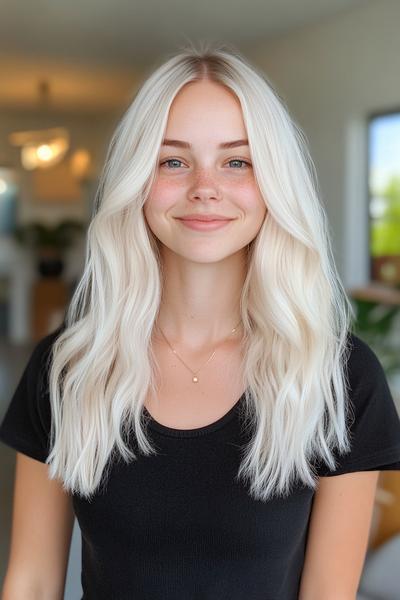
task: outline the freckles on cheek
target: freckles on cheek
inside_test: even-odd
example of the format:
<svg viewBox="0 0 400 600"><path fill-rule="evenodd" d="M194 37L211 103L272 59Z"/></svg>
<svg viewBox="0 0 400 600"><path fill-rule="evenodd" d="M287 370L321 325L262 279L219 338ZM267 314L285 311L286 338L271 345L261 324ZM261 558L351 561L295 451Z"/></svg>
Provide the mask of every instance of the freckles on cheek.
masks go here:
<svg viewBox="0 0 400 600"><path fill-rule="evenodd" d="M184 191L184 184L171 181L166 179L164 180L161 179L153 185L150 195L153 200L158 203L162 203L167 202L172 199L177 199L176 193Z"/></svg>
<svg viewBox="0 0 400 600"><path fill-rule="evenodd" d="M157 188L159 191L175 189L178 188L183 187L183 183L182 182L180 183L176 181L172 181L172 180L168 178L162 179L162 178L158 181L157 186Z"/></svg>

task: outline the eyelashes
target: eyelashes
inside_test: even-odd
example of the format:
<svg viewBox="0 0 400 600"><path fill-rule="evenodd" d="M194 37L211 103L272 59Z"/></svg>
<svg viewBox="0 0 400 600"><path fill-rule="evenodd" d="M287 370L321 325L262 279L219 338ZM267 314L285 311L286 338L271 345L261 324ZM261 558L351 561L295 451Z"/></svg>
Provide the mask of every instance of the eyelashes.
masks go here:
<svg viewBox="0 0 400 600"><path fill-rule="evenodd" d="M238 158L234 158L227 161L228 163L237 162L241 163L245 165L245 166L246 167L230 169L233 170L244 170L251 167L251 164L243 159ZM163 166L169 163L173 162L184 163L180 159L172 158L171 159L167 159L161 162L159 166ZM167 167L167 170L178 170L177 168L171 167L173 168Z"/></svg>

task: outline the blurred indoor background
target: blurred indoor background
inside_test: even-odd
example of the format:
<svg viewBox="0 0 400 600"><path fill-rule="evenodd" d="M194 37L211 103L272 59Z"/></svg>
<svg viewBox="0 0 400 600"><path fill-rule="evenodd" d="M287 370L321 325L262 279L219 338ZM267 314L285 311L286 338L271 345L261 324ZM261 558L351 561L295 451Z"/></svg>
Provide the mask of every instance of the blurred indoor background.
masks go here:
<svg viewBox="0 0 400 600"><path fill-rule="evenodd" d="M99 173L114 128L132 99L139 84L166 56L188 41L207 39L233 44L266 73L306 136L318 175L321 196L329 218L337 267L357 312L356 332L371 345L383 364L397 406L400 412L400 38L400 4L398 0L365 1L355 0L223 0L198 3L181 0L65 0L55 1L1 0L0 31L0 421L3 416L35 342L62 323L64 311L83 268L86 230L91 216ZM359 591L359 600L394 600L400 598L400 472L380 473L368 550ZM15 451L1 444L0 588L5 573L9 546ZM71 548L65 598L71 600L80 597L80 532L76 521Z"/></svg>

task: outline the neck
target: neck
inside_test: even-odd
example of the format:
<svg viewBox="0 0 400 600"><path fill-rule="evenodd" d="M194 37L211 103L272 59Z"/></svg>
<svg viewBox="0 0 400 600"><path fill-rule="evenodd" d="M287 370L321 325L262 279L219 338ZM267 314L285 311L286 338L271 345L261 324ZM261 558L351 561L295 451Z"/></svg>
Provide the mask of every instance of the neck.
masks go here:
<svg viewBox="0 0 400 600"><path fill-rule="evenodd" d="M246 274L246 265L243 254L239 252L221 261L213 263L197 263L186 260L169 251L164 253L163 276L163 291L156 325L164 334L172 345L176 344L192 349L212 346L219 343L229 337L236 340L242 330L241 325L240 298ZM236 332L229 336L236 326Z"/></svg>

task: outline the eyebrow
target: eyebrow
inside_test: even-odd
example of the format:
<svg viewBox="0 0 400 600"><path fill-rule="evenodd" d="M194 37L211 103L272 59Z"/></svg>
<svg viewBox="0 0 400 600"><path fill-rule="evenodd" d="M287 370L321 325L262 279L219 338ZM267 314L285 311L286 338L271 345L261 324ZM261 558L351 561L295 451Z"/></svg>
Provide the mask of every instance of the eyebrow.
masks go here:
<svg viewBox="0 0 400 600"><path fill-rule="evenodd" d="M241 139L239 140L229 141L220 143L218 147L221 149L228 149L248 145L248 139ZM189 143L181 140L167 139L162 140L162 146L171 146L190 149L193 146Z"/></svg>

